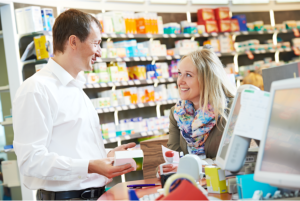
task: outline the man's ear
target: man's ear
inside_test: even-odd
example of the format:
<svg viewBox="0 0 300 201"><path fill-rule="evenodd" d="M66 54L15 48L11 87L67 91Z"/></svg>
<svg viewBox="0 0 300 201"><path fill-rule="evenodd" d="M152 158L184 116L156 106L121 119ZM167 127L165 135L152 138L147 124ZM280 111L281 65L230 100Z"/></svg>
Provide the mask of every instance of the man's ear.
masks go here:
<svg viewBox="0 0 300 201"><path fill-rule="evenodd" d="M77 48L78 43L77 42L77 37L75 35L71 35L69 38L69 41L68 42L70 47L74 50L78 49Z"/></svg>

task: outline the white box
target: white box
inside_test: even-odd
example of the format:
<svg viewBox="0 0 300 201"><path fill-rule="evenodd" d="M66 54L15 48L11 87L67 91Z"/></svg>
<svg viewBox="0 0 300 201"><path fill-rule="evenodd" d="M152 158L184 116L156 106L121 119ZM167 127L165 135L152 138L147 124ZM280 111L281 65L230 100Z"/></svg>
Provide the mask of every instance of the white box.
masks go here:
<svg viewBox="0 0 300 201"><path fill-rule="evenodd" d="M15 187L20 186L20 181L18 168L17 161L15 160L12 160L8 161L2 161L2 165L3 179L3 185L5 185L10 188L11 187Z"/></svg>
<svg viewBox="0 0 300 201"><path fill-rule="evenodd" d="M41 11L40 7L35 6L32 6L24 8L24 12L25 24L27 32L27 33L34 32L43 31L43 25L42 20Z"/></svg>
<svg viewBox="0 0 300 201"><path fill-rule="evenodd" d="M27 33L27 28L25 22L25 18L24 14L25 10L24 8L20 8L15 10L16 22L17 26L18 34L23 34Z"/></svg>
<svg viewBox="0 0 300 201"><path fill-rule="evenodd" d="M114 166L118 166L127 164L131 164L132 167L134 167L134 171L138 170L142 170L143 168L143 156L144 158L143 151L141 150L133 150L129 151L117 151L115 152L114 161Z"/></svg>

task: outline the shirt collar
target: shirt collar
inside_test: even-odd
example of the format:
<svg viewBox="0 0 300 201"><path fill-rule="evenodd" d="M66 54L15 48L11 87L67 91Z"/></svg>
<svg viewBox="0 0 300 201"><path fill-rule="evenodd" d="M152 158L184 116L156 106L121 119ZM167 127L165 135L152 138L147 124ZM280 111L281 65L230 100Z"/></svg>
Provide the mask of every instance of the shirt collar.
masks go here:
<svg viewBox="0 0 300 201"><path fill-rule="evenodd" d="M48 62L49 67L52 72L58 79L62 84L62 85L66 86L67 84L71 82L75 85L82 88L86 81L83 75L80 72L77 76L75 80L63 67L62 67L52 59L50 58Z"/></svg>

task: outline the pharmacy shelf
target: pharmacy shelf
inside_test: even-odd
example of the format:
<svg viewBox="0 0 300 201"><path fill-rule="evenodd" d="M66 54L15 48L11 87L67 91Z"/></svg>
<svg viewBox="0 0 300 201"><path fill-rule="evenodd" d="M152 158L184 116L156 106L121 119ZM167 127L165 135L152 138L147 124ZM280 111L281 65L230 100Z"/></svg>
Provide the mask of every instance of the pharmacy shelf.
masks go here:
<svg viewBox="0 0 300 201"><path fill-rule="evenodd" d="M2 149L4 150L0 150L0 152L5 153L10 153L14 152L14 149Z"/></svg>
<svg viewBox="0 0 300 201"><path fill-rule="evenodd" d="M46 59L37 60L35 59L30 59L32 60L28 60L20 63L22 63L22 67L23 66L27 64L34 64L40 62L48 62L48 60Z"/></svg>
<svg viewBox="0 0 300 201"><path fill-rule="evenodd" d="M139 133L129 135L114 137L116 138L104 139L103 138L103 142L104 144L113 143L118 141L134 139L150 136L161 135L169 132L169 129L159 129L161 130L156 130L150 131Z"/></svg>
<svg viewBox="0 0 300 201"><path fill-rule="evenodd" d="M137 80L123 81L113 82L103 83L99 83L85 84L83 88L85 89L100 88L106 88L124 86L136 86L148 84L152 84L167 83L176 82L177 80L177 78L159 78L161 79L145 80Z"/></svg>
<svg viewBox="0 0 300 201"><path fill-rule="evenodd" d="M104 108L100 108L96 109L96 110L98 114L107 113L118 111L132 110L135 109L139 108L150 107L158 105L165 105L177 103L178 99L172 99L170 100L165 100L152 102L142 103L128 105L118 106L113 106Z"/></svg>
<svg viewBox="0 0 300 201"><path fill-rule="evenodd" d="M37 32L33 32L22 34L18 34L19 39L22 39L20 38L28 36L41 35L48 35L52 36L52 32L50 31L39 31Z"/></svg>
<svg viewBox="0 0 300 201"><path fill-rule="evenodd" d="M0 30L0 38L3 38L3 32L4 31Z"/></svg>
<svg viewBox="0 0 300 201"><path fill-rule="evenodd" d="M287 30L277 31L272 30L268 31L244 31L217 33L213 33L193 34L146 34L121 34L109 33L111 34L106 33L102 33L102 38L132 38L130 39L139 38L151 38L155 39L160 38L192 38L192 37L196 38L205 37L203 38L210 37L215 37L221 35L229 35L229 34L238 36L241 35L260 35L265 34L284 33L290 33L294 31L292 30Z"/></svg>
<svg viewBox="0 0 300 201"><path fill-rule="evenodd" d="M5 92L9 92L9 85L5 86L0 86L0 93Z"/></svg>
<svg viewBox="0 0 300 201"><path fill-rule="evenodd" d="M0 122L0 125L5 126L12 126L13 122L12 124L12 120L7 120L3 122Z"/></svg>
<svg viewBox="0 0 300 201"><path fill-rule="evenodd" d="M293 50L290 48L282 49L281 47L281 49L273 50L266 50L268 51L264 50L260 50L250 51L254 54L260 54L275 53L276 51L283 52L290 52ZM240 55L247 55L247 54L246 52L243 52L239 53L236 54Z"/></svg>

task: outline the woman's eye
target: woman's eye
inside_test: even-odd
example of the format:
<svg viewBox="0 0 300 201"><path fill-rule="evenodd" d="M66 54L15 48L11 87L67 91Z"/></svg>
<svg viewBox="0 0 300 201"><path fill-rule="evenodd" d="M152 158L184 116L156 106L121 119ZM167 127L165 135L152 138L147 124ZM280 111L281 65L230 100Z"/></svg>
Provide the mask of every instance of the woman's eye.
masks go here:
<svg viewBox="0 0 300 201"><path fill-rule="evenodd" d="M187 74L187 77L191 77L191 75L189 74Z"/></svg>
<svg viewBox="0 0 300 201"><path fill-rule="evenodd" d="M182 73L178 72L178 75L181 76L181 74Z"/></svg>

